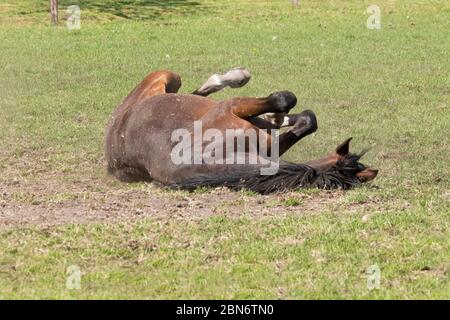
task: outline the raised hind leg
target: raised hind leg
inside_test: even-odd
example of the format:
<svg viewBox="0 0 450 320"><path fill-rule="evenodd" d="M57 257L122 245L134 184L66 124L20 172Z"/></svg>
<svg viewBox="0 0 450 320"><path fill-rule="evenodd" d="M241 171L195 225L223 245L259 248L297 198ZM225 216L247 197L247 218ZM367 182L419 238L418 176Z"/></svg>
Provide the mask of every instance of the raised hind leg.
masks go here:
<svg viewBox="0 0 450 320"><path fill-rule="evenodd" d="M169 71L159 71L149 74L138 86L139 94L139 98L142 99L152 96L160 94L171 93L177 93L181 85L181 79L179 75L173 72Z"/></svg>
<svg viewBox="0 0 450 320"><path fill-rule="evenodd" d="M207 96L213 93L220 91L226 87L237 88L242 87L250 81L251 75L246 69L242 68L235 68L222 75L218 74L212 75L203 85L192 93L193 95Z"/></svg>
<svg viewBox="0 0 450 320"><path fill-rule="evenodd" d="M151 73L142 80L124 100L121 105L120 109L130 106L134 105L147 98L153 96L168 93L177 93L181 85L181 79L179 75L173 72L164 70L162 71L158 71Z"/></svg>

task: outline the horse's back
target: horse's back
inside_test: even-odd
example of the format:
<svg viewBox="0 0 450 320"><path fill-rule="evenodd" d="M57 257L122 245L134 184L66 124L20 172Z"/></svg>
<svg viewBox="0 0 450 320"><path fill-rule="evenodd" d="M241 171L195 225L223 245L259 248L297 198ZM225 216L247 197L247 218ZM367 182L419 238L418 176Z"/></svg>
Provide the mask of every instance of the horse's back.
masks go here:
<svg viewBox="0 0 450 320"><path fill-rule="evenodd" d="M217 105L217 102L208 98L187 94L165 94L151 97L134 106L128 127L133 128L137 125L143 126L142 130L148 130L148 128L154 128L160 130L167 130L172 131L181 128L186 128L192 125L194 121L201 119L206 113Z"/></svg>

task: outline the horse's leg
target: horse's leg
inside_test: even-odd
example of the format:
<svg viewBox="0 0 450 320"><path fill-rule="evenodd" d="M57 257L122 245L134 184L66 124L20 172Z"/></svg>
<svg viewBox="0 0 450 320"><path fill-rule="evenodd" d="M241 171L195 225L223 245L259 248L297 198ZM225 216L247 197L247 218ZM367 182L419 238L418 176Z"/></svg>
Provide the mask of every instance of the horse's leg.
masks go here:
<svg viewBox="0 0 450 320"><path fill-rule="evenodd" d="M279 128L288 126L288 121L287 114L285 113L268 113L261 115L261 119L262 118Z"/></svg>
<svg viewBox="0 0 450 320"><path fill-rule="evenodd" d="M298 114L290 115L289 120L290 121L294 122L293 127L279 136L279 156L283 155L286 151L303 138L310 134L314 133L318 129L317 120L315 114L310 110L306 110Z"/></svg>
<svg viewBox="0 0 450 320"><path fill-rule="evenodd" d="M298 114L286 115L284 121L284 126L294 126L289 130L279 136L279 155L284 154L287 150L304 137L316 131L318 127L317 124L317 120L314 113L310 110L306 110ZM265 119L257 117L253 117L247 120L258 128L268 130L275 129L279 129L280 127ZM267 136L267 145L270 146L271 139L273 138L269 133Z"/></svg>
<svg viewBox="0 0 450 320"><path fill-rule="evenodd" d="M169 71L158 71L148 75L138 86L140 93L139 95L140 99L144 99L148 97L160 94L171 93L177 93L181 85L181 79L179 75L173 72Z"/></svg>
<svg viewBox="0 0 450 320"><path fill-rule="evenodd" d="M286 127L291 127L297 122L298 114L273 113L267 113L259 117L252 117L247 120L259 128L264 129L278 129Z"/></svg>
<svg viewBox="0 0 450 320"><path fill-rule="evenodd" d="M281 112L288 113L290 109L296 105L297 100L294 94L287 91L273 93L266 98L250 98L246 97L242 98L235 98L221 102L213 112L217 112L227 114L231 113L233 115L251 123L256 127L262 129L275 129L279 128L269 122L261 118L257 118L258 115L264 114L270 112ZM272 138L270 133L266 132L264 136L265 138L260 137L259 143L264 143L261 139L265 140L265 143L268 154L271 154ZM280 141L280 147L284 152L286 148L284 147L285 143L283 142L285 138ZM225 121L228 123L234 119L231 117Z"/></svg>
<svg viewBox="0 0 450 320"><path fill-rule="evenodd" d="M297 119L297 115L291 115L284 113L268 113L261 115L261 117L268 122L270 122L274 126L278 128L280 128L289 127L294 125Z"/></svg>
<svg viewBox="0 0 450 320"><path fill-rule="evenodd" d="M280 126L277 125L263 118L259 117L252 117L248 119L247 119L250 123L257 127L261 129L269 129L267 130L274 129L280 129Z"/></svg>
<svg viewBox="0 0 450 320"><path fill-rule="evenodd" d="M238 117L246 120L251 123L256 127L260 129L278 129L279 127L266 120L256 116L270 112L278 113L283 112L288 113L290 109L294 107L297 101L296 97L293 93L286 91L274 93L265 98L235 98L221 102L213 111L213 118L216 119L218 112L225 115L229 112ZM316 131L317 129L317 120L314 113L308 109L298 114L288 116L288 123L293 127L279 136L279 155L284 154L287 150L304 137ZM267 132L265 136L268 153L270 153L271 142L273 137ZM208 127L214 128L215 127L220 128L221 126L214 123ZM224 123L228 123L233 118L228 118ZM220 122L223 122L219 115Z"/></svg>
<svg viewBox="0 0 450 320"><path fill-rule="evenodd" d="M263 98L251 98L247 97L239 98L235 98L221 102L220 104L230 109L233 114L238 117L247 120L253 117L268 113L287 113L297 104L297 99L295 95L288 91L282 91L273 93L267 97Z"/></svg>
<svg viewBox="0 0 450 320"><path fill-rule="evenodd" d="M222 75L216 74L212 75L201 87L193 92L194 95L207 96L213 93L220 91L226 87L237 88L241 87L248 83L251 77L250 73L246 69L242 68L235 68Z"/></svg>
<svg viewBox="0 0 450 320"><path fill-rule="evenodd" d="M135 104L149 97L162 94L169 93L177 93L181 85L181 79L179 75L170 71L157 71L150 74L139 83L135 88L124 100L120 108L126 108Z"/></svg>

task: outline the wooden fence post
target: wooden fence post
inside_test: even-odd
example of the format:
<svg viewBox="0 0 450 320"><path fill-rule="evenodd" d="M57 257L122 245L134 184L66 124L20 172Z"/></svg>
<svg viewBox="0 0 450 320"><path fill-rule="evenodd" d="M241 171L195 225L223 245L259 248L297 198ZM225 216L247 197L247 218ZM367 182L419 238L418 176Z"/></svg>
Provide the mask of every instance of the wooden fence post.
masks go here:
<svg viewBox="0 0 450 320"><path fill-rule="evenodd" d="M54 26L55 25L58 23L58 0L50 0L50 4L51 18L51 22Z"/></svg>

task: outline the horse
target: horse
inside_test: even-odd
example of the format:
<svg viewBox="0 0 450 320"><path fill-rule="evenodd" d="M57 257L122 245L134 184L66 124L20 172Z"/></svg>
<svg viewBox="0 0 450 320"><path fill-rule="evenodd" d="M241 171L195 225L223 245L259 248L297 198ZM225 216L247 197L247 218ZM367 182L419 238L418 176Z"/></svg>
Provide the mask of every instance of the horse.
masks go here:
<svg viewBox="0 0 450 320"><path fill-rule="evenodd" d="M317 118L313 111L305 110L296 114L288 114L297 103L297 97L291 91L279 91L262 98L246 97L236 97L221 101L211 100L210 95L227 87L240 88L249 82L251 75L245 68L235 68L224 74L214 74L200 87L190 94L178 93L182 83L179 75L171 71L158 71L150 73L131 91L113 113L107 125L105 141L105 155L108 173L125 182L149 181L171 188L192 190L199 187L213 187L224 186L234 190L245 189L264 194L301 188L348 189L372 180L377 176L378 171L359 162L364 153L350 153L350 137L325 157L303 163L293 163L278 159L295 144L318 129ZM232 130L236 135L224 142L220 136L225 137ZM280 127L290 127L286 132L279 133ZM276 169L269 173L263 171L268 167ZM235 162L240 154L242 162Z"/></svg>

